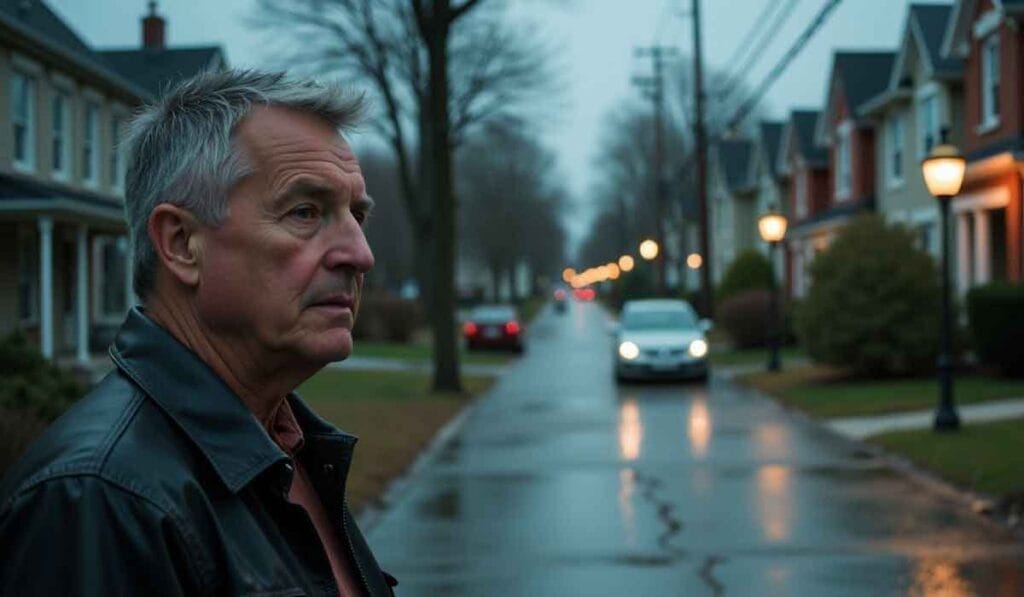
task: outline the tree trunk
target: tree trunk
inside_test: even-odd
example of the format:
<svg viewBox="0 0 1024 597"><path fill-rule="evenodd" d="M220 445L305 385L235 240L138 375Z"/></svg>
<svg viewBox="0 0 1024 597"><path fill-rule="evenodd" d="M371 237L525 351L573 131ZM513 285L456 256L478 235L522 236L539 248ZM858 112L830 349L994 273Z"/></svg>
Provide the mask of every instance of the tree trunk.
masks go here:
<svg viewBox="0 0 1024 597"><path fill-rule="evenodd" d="M448 97L447 46L450 21L450 9L448 0L434 0L428 16L428 26L424 28L429 58L429 78L427 100L427 118L424 124L428 134L421 142L421 158L424 169L426 187L435 219L433 243L431 308L434 337L434 372L433 387L435 391L462 392L457 346L455 312L456 213L454 202Z"/></svg>

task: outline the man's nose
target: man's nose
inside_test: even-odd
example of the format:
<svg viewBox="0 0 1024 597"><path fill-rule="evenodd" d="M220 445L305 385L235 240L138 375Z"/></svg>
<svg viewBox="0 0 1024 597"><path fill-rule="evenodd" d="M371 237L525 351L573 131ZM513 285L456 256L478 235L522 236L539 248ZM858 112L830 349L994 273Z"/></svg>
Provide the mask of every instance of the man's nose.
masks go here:
<svg viewBox="0 0 1024 597"><path fill-rule="evenodd" d="M332 230L329 249L325 257L325 266L329 269L345 267L352 268L361 273L366 273L374 267L374 257L369 245L362 227L352 214L348 214Z"/></svg>

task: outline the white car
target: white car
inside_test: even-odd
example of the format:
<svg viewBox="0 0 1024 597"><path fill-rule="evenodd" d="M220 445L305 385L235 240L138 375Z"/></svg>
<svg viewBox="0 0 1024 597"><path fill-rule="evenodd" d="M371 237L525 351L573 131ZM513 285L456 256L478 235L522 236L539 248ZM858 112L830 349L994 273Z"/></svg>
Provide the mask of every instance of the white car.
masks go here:
<svg viewBox="0 0 1024 597"><path fill-rule="evenodd" d="M677 378L706 379L709 371L707 357L709 348L706 335L710 322L699 319L693 308L686 301L669 299L627 301L623 306L618 324L613 326L615 338L614 353L616 380L666 377Z"/></svg>

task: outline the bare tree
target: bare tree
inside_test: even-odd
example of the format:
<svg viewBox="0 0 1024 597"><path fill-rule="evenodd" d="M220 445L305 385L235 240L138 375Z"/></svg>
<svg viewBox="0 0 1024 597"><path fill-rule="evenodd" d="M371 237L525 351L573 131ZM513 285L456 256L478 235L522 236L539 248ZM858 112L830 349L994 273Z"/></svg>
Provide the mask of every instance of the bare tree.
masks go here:
<svg viewBox="0 0 1024 597"><path fill-rule="evenodd" d="M540 50L504 23L501 5L491 0L259 0L258 24L290 34L296 50L286 53L290 65L299 64L314 73L334 75L368 84L384 110L374 125L396 155L399 179L416 242L419 280L431 317L434 340L434 389L461 392L454 309L455 302L456 208L453 190L453 149L471 128L485 121L522 119L548 79Z"/></svg>

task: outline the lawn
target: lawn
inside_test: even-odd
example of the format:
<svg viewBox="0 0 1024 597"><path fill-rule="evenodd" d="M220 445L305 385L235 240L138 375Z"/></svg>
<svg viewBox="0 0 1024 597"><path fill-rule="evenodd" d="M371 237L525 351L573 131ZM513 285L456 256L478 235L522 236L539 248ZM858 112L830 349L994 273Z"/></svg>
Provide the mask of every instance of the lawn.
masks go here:
<svg viewBox="0 0 1024 597"><path fill-rule="evenodd" d="M379 341L358 340L354 343L353 356L391 359L429 363L432 356L432 347L428 344L415 342L411 343L403 343ZM468 364L499 365L508 363L519 356L510 352L470 352L461 350L461 362Z"/></svg>
<svg viewBox="0 0 1024 597"><path fill-rule="evenodd" d="M302 385L297 391L320 415L343 429L360 437L347 488L349 504L356 511L381 496L388 483L408 468L418 454L443 426L468 404L471 396L485 392L495 380L489 377L464 377L465 394L435 393L429 389L429 375L410 372L341 371L328 369L321 372Z"/></svg>
<svg viewBox="0 0 1024 597"><path fill-rule="evenodd" d="M785 404L819 417L869 416L897 412L929 409L935 406L938 395L936 378L923 378L880 380L852 380L840 370L814 365L793 368L777 373L760 372L741 376L740 381L775 397ZM954 390L957 403L962 405L994 400L1024 397L1024 381L973 375L955 377Z"/></svg>
<svg viewBox="0 0 1024 597"><path fill-rule="evenodd" d="M1024 493L1024 418L992 423L966 425L954 433L935 433L930 430L888 433L873 437L870 441L907 457L914 462L964 487L999 496Z"/></svg>

